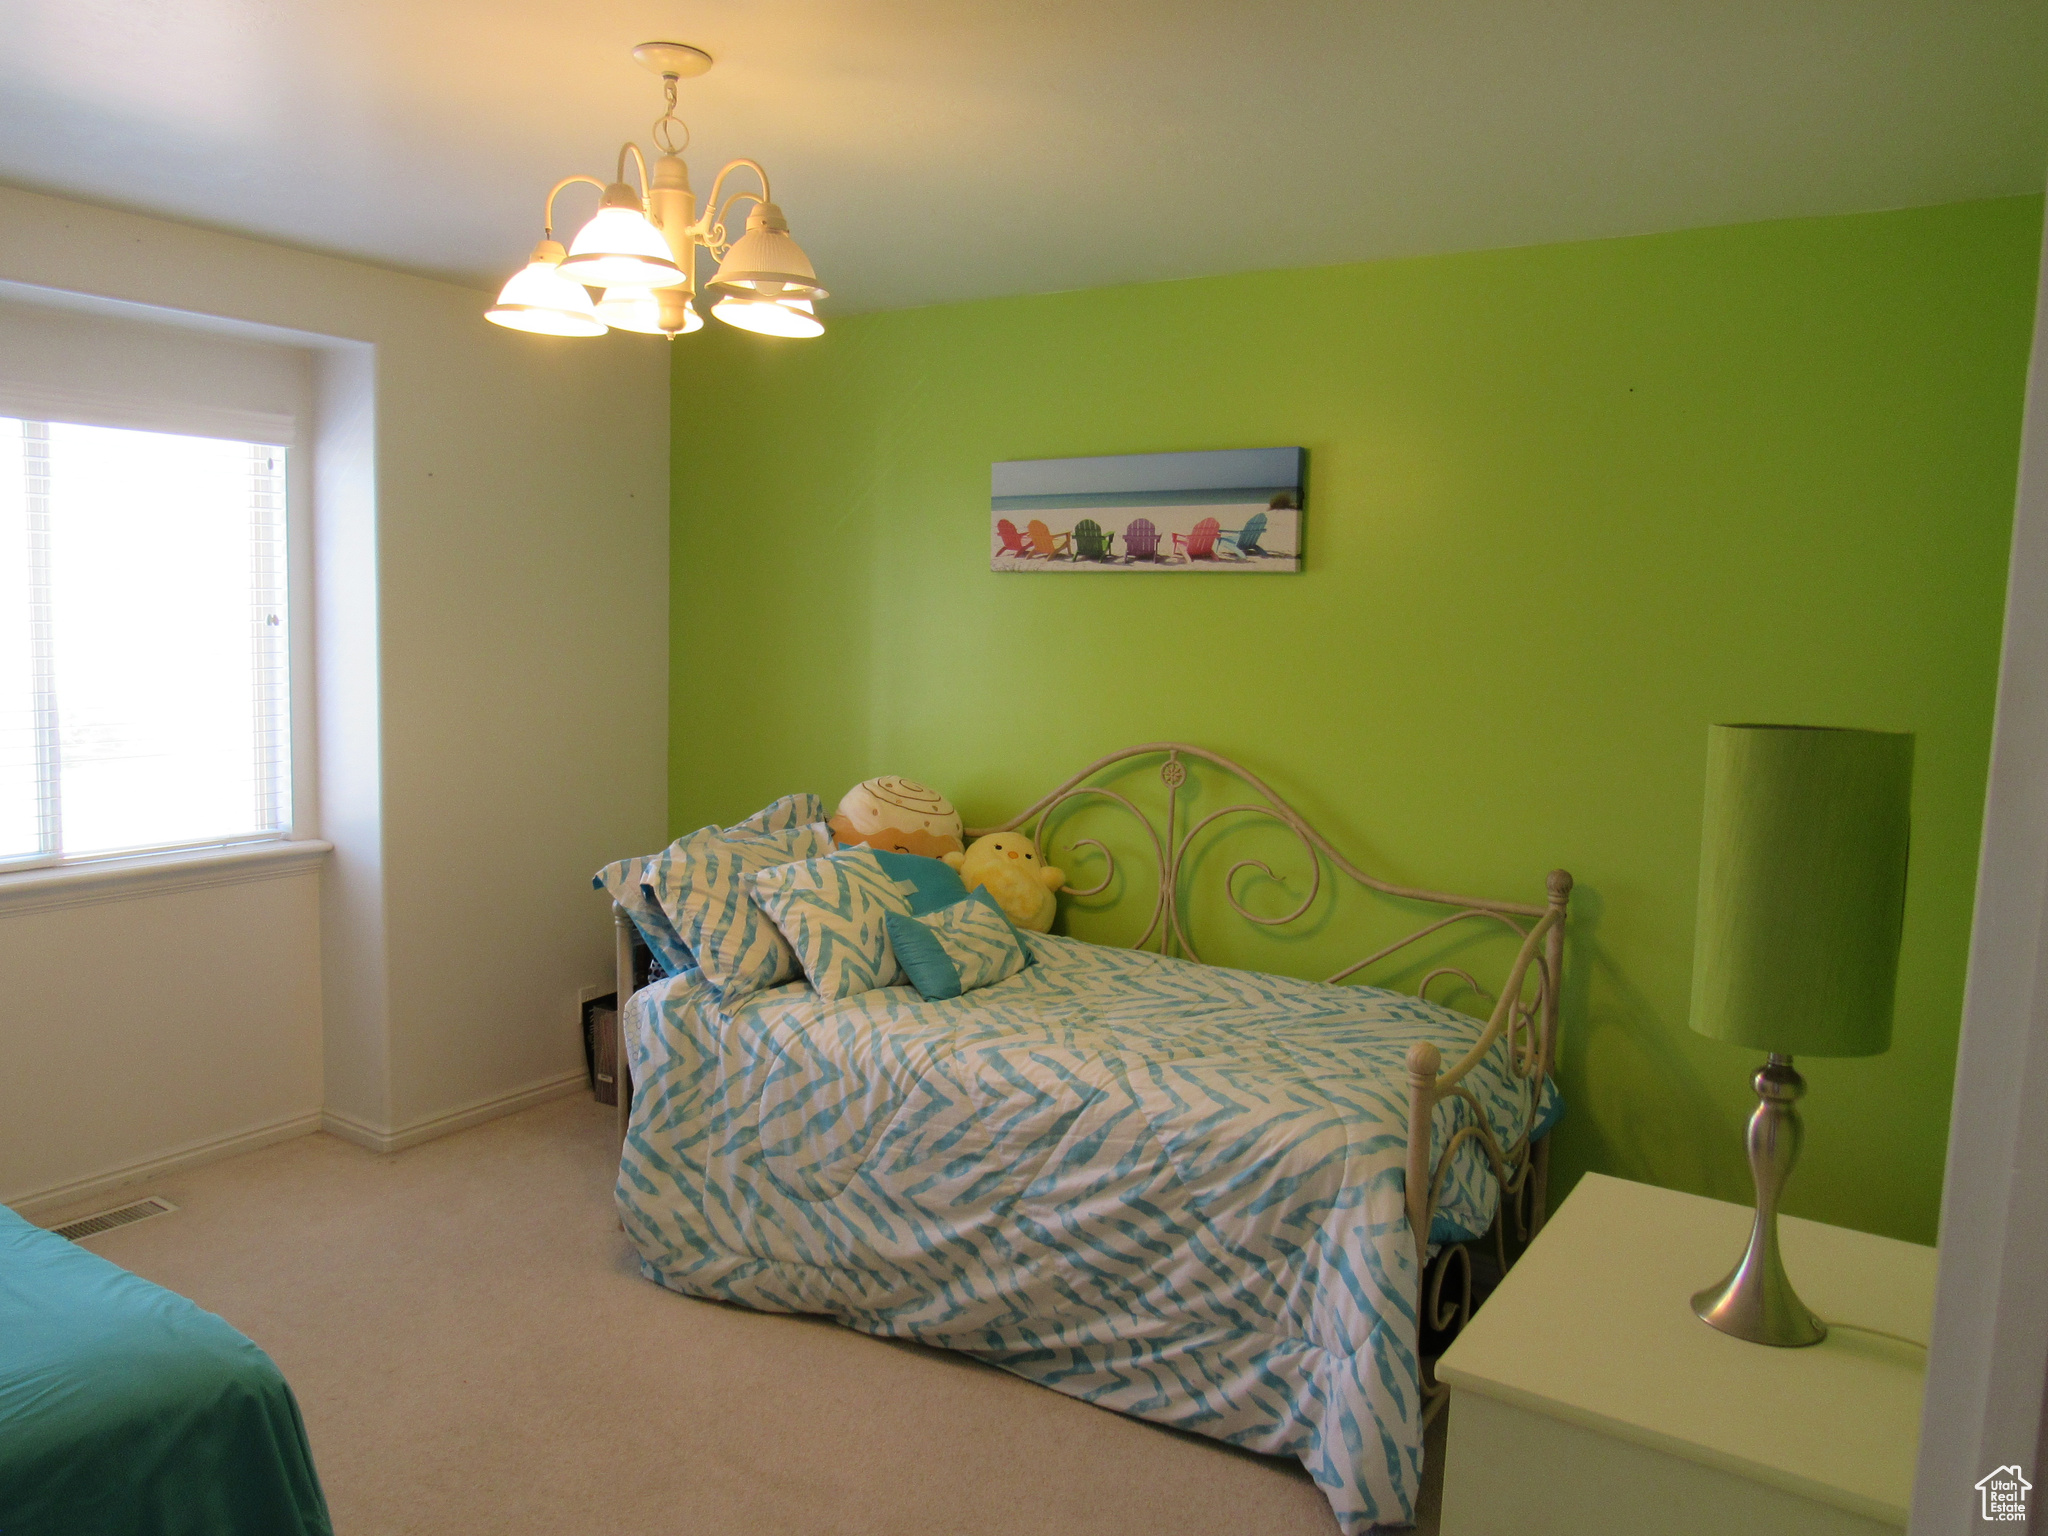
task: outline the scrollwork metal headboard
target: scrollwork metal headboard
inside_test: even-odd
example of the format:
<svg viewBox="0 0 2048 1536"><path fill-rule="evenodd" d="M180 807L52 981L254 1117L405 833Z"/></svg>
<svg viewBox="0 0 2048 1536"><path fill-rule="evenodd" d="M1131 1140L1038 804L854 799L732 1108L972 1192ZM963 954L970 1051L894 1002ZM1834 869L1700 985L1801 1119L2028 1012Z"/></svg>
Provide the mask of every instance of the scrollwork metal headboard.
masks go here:
<svg viewBox="0 0 2048 1536"><path fill-rule="evenodd" d="M1456 895L1383 881L1358 868L1254 773L1222 755L1184 743L1150 743L1127 748L1098 759L1014 817L997 825L967 829L969 839L994 832L1025 829L1056 864L1070 856L1046 840L1047 823L1061 807L1092 800L1112 803L1126 811L1144 835L1156 863L1156 896L1146 927L1132 946L1199 961L1203 958L1189 932L1183 884L1202 833L1233 817L1259 818L1287 829L1308 855L1309 890L1290 912L1265 916L1244 905L1237 888L1240 874L1251 869L1279 883L1281 876L1263 858L1237 858L1224 873L1220 890L1240 919L1263 928L1280 929L1307 917L1324 891L1327 870L1383 895L1452 909L1416 930L1353 960L1323 979L1339 983L1438 933L1464 923L1498 924L1520 941L1549 913L1568 904L1572 878L1562 870L1550 872L1546 902L1531 904ZM1536 1048L1546 1067L1554 1063L1557 1031L1555 981L1561 957L1562 930L1552 929L1535 968L1535 992L1524 1011L1541 1024ZM1235 779L1255 796L1196 814L1181 805L1190 760L1209 763ZM1117 768L1148 757L1158 757L1158 779L1164 787L1163 827L1129 795L1096 780ZM1061 894L1082 899L1106 892L1117 878L1117 853L1096 837L1075 837L1064 846L1102 859L1105 872L1093 885L1068 884ZM1493 995L1460 967L1442 966L1430 971L1414 989L1421 995L1439 978L1453 976L1493 1001Z"/></svg>

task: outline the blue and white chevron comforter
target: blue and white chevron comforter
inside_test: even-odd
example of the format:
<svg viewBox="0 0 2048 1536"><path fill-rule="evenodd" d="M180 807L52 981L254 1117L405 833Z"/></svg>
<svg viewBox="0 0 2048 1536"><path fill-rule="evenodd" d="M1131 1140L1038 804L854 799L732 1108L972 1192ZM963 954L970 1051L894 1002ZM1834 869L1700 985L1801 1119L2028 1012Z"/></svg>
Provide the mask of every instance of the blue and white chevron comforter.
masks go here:
<svg viewBox="0 0 2048 1536"><path fill-rule="evenodd" d="M1267 1453L1297 1456L1318 1480L1346 1531L1411 1521L1421 1470L1415 1258L1404 1215L1405 1050L1432 1039L1453 1060L1479 1036L1479 1021L1399 994L1228 970L1048 936L1027 935L1038 963L986 990L935 1003L900 985L827 1004L802 981L750 997L729 1016L695 970L644 989L628 1006L636 1088L617 1198L648 1277L679 1291L765 1310L825 1314L870 1333L963 1351L1079 1398ZM1498 1196L1482 1155L1468 1144L1448 1185L1435 1237L1484 1233ZM1504 1141L1520 1133L1524 1116L1500 1048L1468 1081ZM1437 1109L1438 1146L1472 1111L1453 1100Z"/></svg>

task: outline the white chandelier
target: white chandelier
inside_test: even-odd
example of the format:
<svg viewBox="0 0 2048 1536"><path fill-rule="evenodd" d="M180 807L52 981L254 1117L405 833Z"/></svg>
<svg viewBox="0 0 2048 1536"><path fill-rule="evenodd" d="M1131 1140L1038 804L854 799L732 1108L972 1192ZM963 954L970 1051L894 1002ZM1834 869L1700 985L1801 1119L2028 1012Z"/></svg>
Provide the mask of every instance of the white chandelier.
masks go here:
<svg viewBox="0 0 2048 1536"><path fill-rule="evenodd" d="M685 44L652 41L633 48L633 57L662 77L667 111L653 126L652 139L661 152L650 170L637 144L622 146L613 183L578 174L558 182L546 197L543 236L524 269L510 279L485 318L503 326L551 335L594 336L615 328L675 337L701 328L696 279L696 250L700 246L719 264L706 289L713 317L736 327L774 336L811 337L824 331L813 305L827 294L772 198L766 171L751 159L734 160L718 172L700 218L682 152L688 143L688 128L675 114L678 80L703 74L713 63L708 53ZM566 249L554 239L554 200L566 188L583 182L601 188L600 206ZM728 243L725 219L739 199L753 200L741 239ZM759 179L759 191L737 190L720 202L726 179L743 167ZM625 180L628 157L638 169L639 190ZM603 290L593 304L588 288Z"/></svg>

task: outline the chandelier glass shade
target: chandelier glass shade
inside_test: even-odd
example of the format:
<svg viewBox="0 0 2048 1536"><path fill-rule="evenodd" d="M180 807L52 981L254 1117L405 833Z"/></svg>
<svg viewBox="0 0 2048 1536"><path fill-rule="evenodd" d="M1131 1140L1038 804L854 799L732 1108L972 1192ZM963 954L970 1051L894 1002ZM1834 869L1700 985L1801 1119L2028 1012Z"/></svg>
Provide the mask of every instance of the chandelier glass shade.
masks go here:
<svg viewBox="0 0 2048 1536"><path fill-rule="evenodd" d="M815 316L809 301L801 299L781 300L743 297L728 293L713 306L713 316L729 325L761 334L796 338L817 336L823 332L823 325Z"/></svg>
<svg viewBox="0 0 2048 1536"><path fill-rule="evenodd" d="M621 185L607 190L607 202L576 235L561 269L565 275L590 286L608 287L617 286L662 287L683 283L684 273L661 234L641 210L631 189ZM610 200L615 192L623 190L634 206L622 206Z"/></svg>
<svg viewBox="0 0 2048 1536"><path fill-rule="evenodd" d="M713 279L712 286L726 290L741 290L755 297L812 301L826 296L806 255L790 236L780 208L772 203L761 203L749 212L747 228L741 240L731 246Z"/></svg>
<svg viewBox="0 0 2048 1536"><path fill-rule="evenodd" d="M625 144L610 182L582 174L565 178L549 192L544 211L544 237L527 266L510 280L485 318L503 326L554 335L589 336L614 328L676 337L702 328L696 257L701 248L718 265L705 290L714 317L737 328L775 337L815 337L825 329L812 305L827 296L810 261L792 236L782 211L772 200L766 171L754 160L736 159L719 171L700 213L682 154L689 132L675 113L678 78L704 73L712 63L702 51L677 43L645 43L634 49L635 57L662 76L667 110L654 126L653 138L659 152L651 167L636 144ZM564 249L554 238L554 202L565 189L585 183L601 190L600 206ZM752 202L740 238L728 241L727 222L742 201ZM740 183L727 195L727 179L744 171L759 189ZM595 305L585 287L605 290ZM637 185L627 179L629 160L637 173Z"/></svg>
<svg viewBox="0 0 2048 1536"><path fill-rule="evenodd" d="M498 324L515 329L544 334L567 336L592 336L604 333L607 323L598 316L586 289L560 272L564 249L553 240L543 240L536 248L527 266L509 280L487 318Z"/></svg>

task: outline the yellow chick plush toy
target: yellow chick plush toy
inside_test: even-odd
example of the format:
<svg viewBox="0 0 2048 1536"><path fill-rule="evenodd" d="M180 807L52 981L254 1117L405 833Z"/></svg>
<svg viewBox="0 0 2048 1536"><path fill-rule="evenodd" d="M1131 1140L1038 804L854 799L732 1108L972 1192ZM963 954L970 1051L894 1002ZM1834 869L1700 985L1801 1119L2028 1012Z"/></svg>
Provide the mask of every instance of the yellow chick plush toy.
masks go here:
<svg viewBox="0 0 2048 1536"><path fill-rule="evenodd" d="M944 853L944 861L957 871L969 892L984 886L1016 927L1034 932L1048 932L1058 909L1054 893L1065 883L1064 871L1042 864L1032 839L1014 831L983 835L963 852Z"/></svg>

